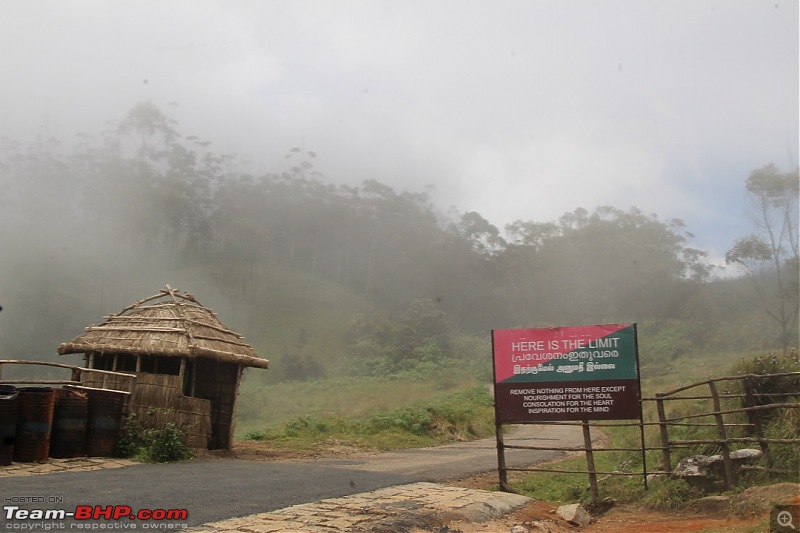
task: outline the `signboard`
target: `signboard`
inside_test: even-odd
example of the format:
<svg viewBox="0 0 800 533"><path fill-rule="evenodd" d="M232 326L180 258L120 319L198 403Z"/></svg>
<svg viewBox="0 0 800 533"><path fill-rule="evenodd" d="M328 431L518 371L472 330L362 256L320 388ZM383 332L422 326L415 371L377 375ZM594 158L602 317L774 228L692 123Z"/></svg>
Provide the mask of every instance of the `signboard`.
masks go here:
<svg viewBox="0 0 800 533"><path fill-rule="evenodd" d="M503 330L492 330L496 423L521 423L543 421L640 419L636 324L612 324L608 325Z"/></svg>

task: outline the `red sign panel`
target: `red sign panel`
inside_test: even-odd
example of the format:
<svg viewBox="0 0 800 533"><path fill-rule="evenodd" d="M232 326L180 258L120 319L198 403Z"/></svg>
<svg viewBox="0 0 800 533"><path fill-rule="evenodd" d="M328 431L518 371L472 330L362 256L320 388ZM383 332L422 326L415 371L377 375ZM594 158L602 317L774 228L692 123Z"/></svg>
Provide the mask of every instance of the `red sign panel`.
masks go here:
<svg viewBox="0 0 800 533"><path fill-rule="evenodd" d="M494 330L492 335L495 382L495 400L498 423L607 419L636 419L640 417L636 324L613 324L609 325L503 330Z"/></svg>

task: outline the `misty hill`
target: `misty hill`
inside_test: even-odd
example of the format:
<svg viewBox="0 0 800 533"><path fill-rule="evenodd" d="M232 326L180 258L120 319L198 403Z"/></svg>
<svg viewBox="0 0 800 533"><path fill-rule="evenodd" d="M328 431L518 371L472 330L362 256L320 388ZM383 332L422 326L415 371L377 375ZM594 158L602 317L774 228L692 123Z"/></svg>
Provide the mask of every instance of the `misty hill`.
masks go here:
<svg viewBox="0 0 800 533"><path fill-rule="evenodd" d="M313 376L315 371L334 372L341 358L373 359L375 371L400 368L411 359L421 362L456 357L467 348L453 339L474 336L485 339L492 328L637 321L645 326L651 354L672 356L690 351L775 347L776 333L753 305L754 295L741 280L715 280L702 252L690 246L692 236L680 221L613 207L578 208L553 222L516 221L502 232L477 212L443 214L423 193L399 192L373 178L356 187L331 184L318 170L317 153L300 148L287 151L287 170L249 175L234 156L215 153L200 139L180 135L177 124L150 103L139 105L97 138L83 135L75 146L63 151L58 140L44 133L29 143L0 142L0 306L0 350L5 358L53 359L56 345L137 299L153 294L166 284L191 292L266 357L280 361L298 375Z"/></svg>

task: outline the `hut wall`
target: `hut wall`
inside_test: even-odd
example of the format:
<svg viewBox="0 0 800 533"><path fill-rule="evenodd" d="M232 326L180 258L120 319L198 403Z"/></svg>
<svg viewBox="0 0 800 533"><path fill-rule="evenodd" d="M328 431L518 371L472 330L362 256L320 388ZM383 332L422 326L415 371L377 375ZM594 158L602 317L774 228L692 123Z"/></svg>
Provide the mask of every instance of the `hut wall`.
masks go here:
<svg viewBox="0 0 800 533"><path fill-rule="evenodd" d="M228 449L230 445L239 379L240 368L238 364L221 362L221 361L203 358L196 360L196 386L195 395L207 399L211 402L211 419L212 429L208 449Z"/></svg>
<svg viewBox="0 0 800 533"><path fill-rule="evenodd" d="M207 448L212 434L212 402L206 399L183 396L180 376L156 374L139 372L135 389L129 400L128 406L129 412L135 413L145 427L163 428L170 422L185 431L188 446L194 448ZM102 387L103 379L89 375L84 378L85 386ZM121 378L107 378L105 388L122 388L124 385Z"/></svg>

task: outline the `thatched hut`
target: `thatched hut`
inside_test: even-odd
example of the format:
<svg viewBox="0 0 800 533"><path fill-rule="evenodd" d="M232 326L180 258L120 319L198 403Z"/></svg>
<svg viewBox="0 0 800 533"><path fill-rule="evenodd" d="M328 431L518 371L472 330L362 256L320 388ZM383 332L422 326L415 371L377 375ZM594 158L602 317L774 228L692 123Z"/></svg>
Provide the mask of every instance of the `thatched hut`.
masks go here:
<svg viewBox="0 0 800 533"><path fill-rule="evenodd" d="M58 354L84 353L86 368L136 373L136 387L129 401L128 409L148 425L161 428L171 421L186 431L189 446L198 448L230 449L233 436L238 388L245 367L268 368L268 361L258 356L250 345L243 342L241 336L225 327L213 312L199 303L193 296L167 286L160 293L132 304L117 314L107 316L102 324L89 326L83 334L58 346ZM107 377L103 383L88 372L83 384L94 387L114 387Z"/></svg>

